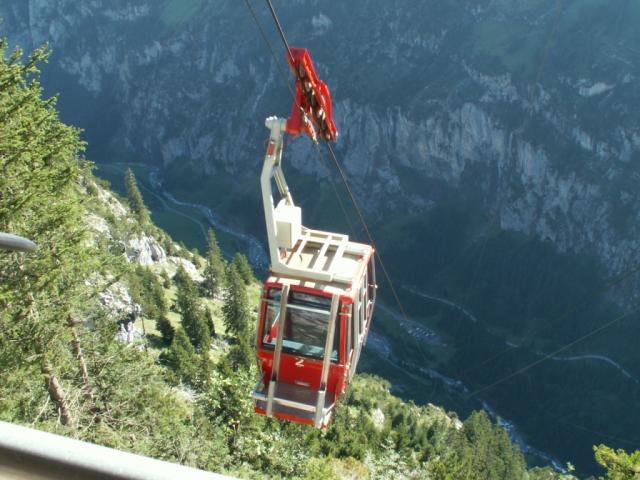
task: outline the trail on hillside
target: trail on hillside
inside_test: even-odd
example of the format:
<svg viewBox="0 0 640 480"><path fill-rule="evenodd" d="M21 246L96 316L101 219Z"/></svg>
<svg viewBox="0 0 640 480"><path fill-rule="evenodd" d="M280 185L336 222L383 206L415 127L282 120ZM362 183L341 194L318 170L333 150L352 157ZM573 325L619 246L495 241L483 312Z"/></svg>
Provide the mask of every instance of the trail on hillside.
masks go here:
<svg viewBox="0 0 640 480"><path fill-rule="evenodd" d="M402 288L407 291L415 295L431 300L442 303L458 310L465 316L475 323L479 323L477 318L468 310L463 306L451 300L440 297L433 295L428 294L418 290L416 287L403 285Z"/></svg>
<svg viewBox="0 0 640 480"><path fill-rule="evenodd" d="M586 361L591 360L604 362L612 366L618 370L626 377L632 380L637 383L639 383L637 378L632 375L632 374L616 361L604 355L596 354L584 354L582 355L569 356L567 357L554 356L548 357L554 361ZM541 352L533 352L538 355L542 356L545 355Z"/></svg>
<svg viewBox="0 0 640 480"><path fill-rule="evenodd" d="M617 362L609 357L601 354L592 354L588 353L586 354L567 356L553 356L549 357L550 360L557 361L573 362L578 361L597 361L604 362L615 368L626 377L637 383L640 383L637 378L633 376L630 372ZM479 320L465 307L451 300L423 292L419 290L414 286L405 286L401 287L408 292L426 299L438 302L449 306L459 311L469 319L475 323L479 323ZM526 348L508 341L505 343L509 346L517 348ZM531 352L541 357L547 355L538 351L532 350Z"/></svg>

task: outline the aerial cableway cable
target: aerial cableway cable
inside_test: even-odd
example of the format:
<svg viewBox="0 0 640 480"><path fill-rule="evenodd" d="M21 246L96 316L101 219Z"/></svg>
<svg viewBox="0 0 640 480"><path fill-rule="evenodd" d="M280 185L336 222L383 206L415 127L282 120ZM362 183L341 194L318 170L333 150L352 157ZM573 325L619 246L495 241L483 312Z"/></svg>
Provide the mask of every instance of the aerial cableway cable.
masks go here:
<svg viewBox="0 0 640 480"><path fill-rule="evenodd" d="M498 380L477 390L466 396L468 398L474 397L481 393L523 373L545 361L563 352L581 342L599 333L607 328L640 311L640 304L629 311L596 328L580 337L537 360ZM408 320L405 310L385 266L366 221L359 207L346 175L338 160L333 148L325 139L325 145L343 182L355 211L371 244L374 248L382 271L404 319ZM271 0L266 1L289 58L293 59L292 53L285 35L284 31L273 6ZM252 11L255 20L261 31L262 35L277 63L277 58L266 36L260 27L254 12ZM617 284L638 271L640 267L625 274L613 283ZM248 7L252 10L249 0L244 0ZM419 351L424 355L418 343ZM500 357L500 353L491 359ZM551 34L555 34L555 27Z"/></svg>
<svg viewBox="0 0 640 480"><path fill-rule="evenodd" d="M279 72L281 79L289 91L294 101L297 102L297 98L280 63L272 45L267 36L258 18L250 0L245 0L245 3L251 14L264 42L268 48ZM327 167L329 181L350 232L355 233L355 229L348 214L341 197L338 192L337 188L330 172L330 168ZM317 142L314 146L317 153L318 157L323 164L325 160L318 148ZM288 55L291 56L290 50L288 50Z"/></svg>
<svg viewBox="0 0 640 480"><path fill-rule="evenodd" d="M467 396L470 398L476 396L480 393L503 383L523 373L545 361L569 349L579 343L599 333L609 327L627 318L636 313L640 312L640 304L635 306L629 311L620 315L574 340L537 360L528 364L512 373L488 385L482 387L474 391Z"/></svg>
<svg viewBox="0 0 640 480"><path fill-rule="evenodd" d="M375 248L375 254L388 285L404 319L408 321L408 317L388 272L381 257L380 252L376 245L370 230L355 197L343 168L342 168L330 143L323 137L325 145L330 155L341 178L354 208L370 243ZM293 61L293 56L284 31L271 1L272 0L266 0L269 9L272 16L281 39L287 52L288 57Z"/></svg>
<svg viewBox="0 0 640 480"><path fill-rule="evenodd" d="M403 319L408 323L409 319L406 312L384 263L365 219L358 205L347 178L329 142L325 139L325 144L339 173L355 210L366 234L374 250L384 276L401 313ZM245 0L245 4L249 10L254 21L275 62L279 66L279 62L273 47L259 21L250 0ZM276 25L278 32L287 52L288 59L293 59L293 55L280 22L271 2L267 0L267 4ZM340 207L350 230L355 231L332 178L331 173L328 176ZM382 357L386 362L403 371L417 382L419 377L408 372L406 368L399 365L390 358ZM412 337L419 353L425 362L429 360L417 338ZM295 99L296 97L280 67L278 67L283 81ZM325 161L318 147L318 143L314 142L315 149L321 162ZM301 81L300 74L296 72L298 81ZM392 320L396 318L391 314Z"/></svg>
<svg viewBox="0 0 640 480"><path fill-rule="evenodd" d="M614 278L601 289L594 293L590 291L584 299L586 301L593 297L596 294L602 294L614 288L633 276L640 272L640 264L635 265L635 266ZM480 368L487 364L492 362L503 355L518 348L518 346L508 346L510 347L491 356L483 361L464 371L463 374L467 374ZM585 309L585 303L583 302L577 302L573 304L573 308L569 308L566 312L555 319L552 323L556 324L561 322L571 315L579 311L581 307ZM549 354L552 356L555 354Z"/></svg>

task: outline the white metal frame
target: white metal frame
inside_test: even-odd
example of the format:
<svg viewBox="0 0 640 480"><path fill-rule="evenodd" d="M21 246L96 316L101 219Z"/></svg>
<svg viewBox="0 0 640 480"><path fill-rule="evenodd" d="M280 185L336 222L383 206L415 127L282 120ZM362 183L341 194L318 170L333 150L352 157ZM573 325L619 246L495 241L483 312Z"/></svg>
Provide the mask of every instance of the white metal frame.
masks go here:
<svg viewBox="0 0 640 480"><path fill-rule="evenodd" d="M292 266L282 260L281 253L282 246L278 242L278 234L271 180L274 179L281 197L279 204L291 207L295 205L281 167L286 120L275 117L268 117L265 122L266 127L270 130L270 139L261 174L261 186L271 263L271 271L275 274L296 278L325 282L336 282L349 284L354 280L351 276L339 274L334 270L341 257L346 254L353 254L362 255L366 253L365 247L349 242L348 235L333 233L301 227L301 236L291 248L292 255L288 258L293 258L308 246L313 246L318 250L318 255L311 268ZM331 261L327 265L322 261L326 256L330 248L335 248L335 252Z"/></svg>

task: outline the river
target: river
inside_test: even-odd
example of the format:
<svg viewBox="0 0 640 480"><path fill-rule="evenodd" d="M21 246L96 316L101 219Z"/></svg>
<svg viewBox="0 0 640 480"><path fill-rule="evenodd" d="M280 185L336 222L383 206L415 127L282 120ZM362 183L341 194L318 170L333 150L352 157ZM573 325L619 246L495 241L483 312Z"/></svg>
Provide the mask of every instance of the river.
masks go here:
<svg viewBox="0 0 640 480"><path fill-rule="evenodd" d="M178 199L172 194L162 189L162 183L159 177L159 169L153 168L149 171L148 180L153 192L162 197L167 201L176 205L189 207L199 211L207 220L210 226L214 228L238 239L247 245L248 260L255 269L263 271L268 269L269 264L266 250L259 240L255 237L251 235L237 230L223 223L219 217L207 206L200 204L183 201Z"/></svg>

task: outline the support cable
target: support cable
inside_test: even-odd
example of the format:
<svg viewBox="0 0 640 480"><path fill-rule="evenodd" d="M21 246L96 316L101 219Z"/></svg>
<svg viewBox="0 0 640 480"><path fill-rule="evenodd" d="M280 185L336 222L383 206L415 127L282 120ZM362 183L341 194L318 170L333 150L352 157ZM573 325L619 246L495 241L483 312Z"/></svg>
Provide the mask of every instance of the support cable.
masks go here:
<svg viewBox="0 0 640 480"><path fill-rule="evenodd" d="M638 305L629 311L598 327L552 352L537 360L528 364L514 372L490 384L480 388L468 395L469 399L479 394L523 373L545 361L551 358L581 342L595 335L618 322L640 311L640 305Z"/></svg>
<svg viewBox="0 0 640 480"><path fill-rule="evenodd" d="M371 244L374 249L384 275L389 285L391 291L405 320L409 320L394 286L392 282L366 222L347 179L346 175L339 163L331 144L325 139L325 144L341 177L355 210ZM640 304L628 312L619 316L612 320L571 342L538 360L529 364L513 373L491 384L481 388L471 393L467 398L471 398L484 391L494 387L536 366L546 360L572 347L578 343L585 340L618 322L640 311ZM266 0L268 6L288 55L293 65L294 59L283 29L273 6L271 0ZM632 271L618 279L613 284L618 284L636 271Z"/></svg>
<svg viewBox="0 0 640 480"><path fill-rule="evenodd" d="M354 208L367 236L370 243L374 250L384 276L387 281L388 285L405 321L407 321L408 317L384 263L365 219L358 205L345 173L340 164L331 145L326 138L322 135L326 146L343 182ZM284 31L271 1L272 0L266 0L269 9L281 39L287 51L287 55L293 65L294 59ZM302 80L298 71L296 73L300 82Z"/></svg>
<svg viewBox="0 0 640 480"><path fill-rule="evenodd" d="M269 50L279 72L282 81L288 89L292 97L295 105L297 103L297 98L295 93L288 80L288 78L283 69L280 63L273 47L260 23L254 8L252 6L250 0L245 0L245 3L251 14L256 25L260 32L262 38ZM348 214L341 197L339 194L333 178L330 172L330 168L327 167L329 173L328 175L329 181L336 197L340 208L345 219L348 228L352 233L356 231ZM317 142L314 142L314 146L321 163L326 163L318 147ZM290 49L288 54L291 55Z"/></svg>

